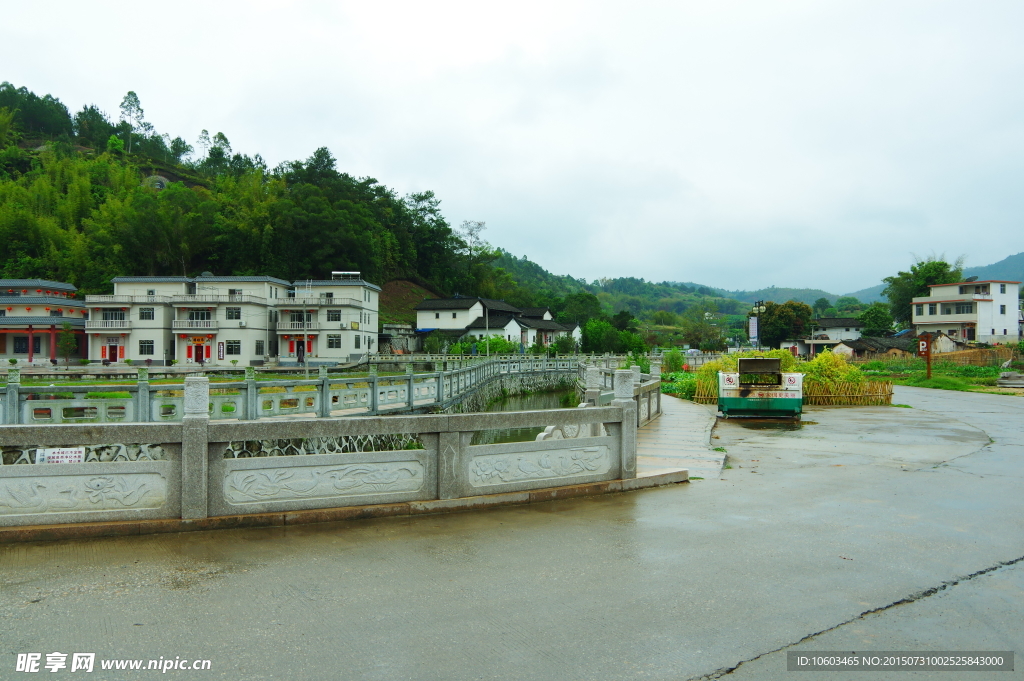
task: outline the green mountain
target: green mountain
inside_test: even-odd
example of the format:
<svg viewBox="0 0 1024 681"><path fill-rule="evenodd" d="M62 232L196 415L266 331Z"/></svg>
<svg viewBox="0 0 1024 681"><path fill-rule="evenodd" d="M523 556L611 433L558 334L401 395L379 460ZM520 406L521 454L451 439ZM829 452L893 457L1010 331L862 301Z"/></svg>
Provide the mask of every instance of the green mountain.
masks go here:
<svg viewBox="0 0 1024 681"><path fill-rule="evenodd" d="M980 279L986 279L1024 282L1024 251L1003 259L996 263L984 266L968 267L964 269L964 274L968 276L976 276Z"/></svg>
<svg viewBox="0 0 1024 681"><path fill-rule="evenodd" d="M731 291L720 291L721 295L737 299L743 302L750 303L762 300L781 304L791 300L813 305L815 301L821 298L826 298L833 304L839 296L819 289L776 287L772 286L754 291L745 291L741 290Z"/></svg>

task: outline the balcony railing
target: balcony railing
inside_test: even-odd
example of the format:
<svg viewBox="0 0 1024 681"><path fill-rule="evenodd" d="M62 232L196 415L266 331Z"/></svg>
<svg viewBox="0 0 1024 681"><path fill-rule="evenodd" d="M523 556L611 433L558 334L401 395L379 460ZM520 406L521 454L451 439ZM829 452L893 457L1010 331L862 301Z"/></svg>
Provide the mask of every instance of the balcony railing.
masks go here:
<svg viewBox="0 0 1024 681"><path fill-rule="evenodd" d="M356 299L320 296L315 297L300 297L277 299L275 302L276 307L286 310L292 308L302 308L310 306L364 307L365 303Z"/></svg>
<svg viewBox="0 0 1024 681"><path fill-rule="evenodd" d="M319 330L320 326L319 322L292 322L288 321L282 322L279 321L277 325L278 331L309 330Z"/></svg>
<svg viewBox="0 0 1024 681"><path fill-rule="evenodd" d="M159 295L87 295L85 299L87 304L98 304L125 303L129 304L138 303L142 304L147 303L167 303L171 302L171 296Z"/></svg>
<svg viewBox="0 0 1024 681"><path fill-rule="evenodd" d="M191 330L215 330L219 328L219 320L172 320L172 329Z"/></svg>
<svg viewBox="0 0 1024 681"><path fill-rule="evenodd" d="M114 330L114 329L123 330L127 330L131 328L131 320L86 320L85 327L87 329Z"/></svg>
<svg viewBox="0 0 1024 681"><path fill-rule="evenodd" d="M237 295L214 295L198 294L196 295L176 295L172 297L172 303L177 306L188 306L198 304L248 303L264 305L268 303L267 299L262 297L245 294Z"/></svg>

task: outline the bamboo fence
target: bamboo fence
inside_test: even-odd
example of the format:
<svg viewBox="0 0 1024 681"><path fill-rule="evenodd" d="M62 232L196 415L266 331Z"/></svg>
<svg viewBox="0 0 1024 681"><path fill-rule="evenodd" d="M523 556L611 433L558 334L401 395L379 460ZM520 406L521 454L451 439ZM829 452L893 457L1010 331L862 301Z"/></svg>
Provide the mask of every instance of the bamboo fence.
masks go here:
<svg viewBox="0 0 1024 681"><path fill-rule="evenodd" d="M832 385L806 381L803 385L803 404L814 406L864 406L887 405L892 404L893 382L865 382L861 383L845 382ZM700 404L716 404L718 397L717 384L709 381L698 381L693 401Z"/></svg>
<svg viewBox="0 0 1024 681"><path fill-rule="evenodd" d="M932 359L934 363L945 362L959 365L990 366L998 365L1015 356L1014 348L1007 346L1000 346L991 348L982 348L932 354ZM889 362L914 359L916 357L909 353L867 353L859 357L849 359L850 363L857 364L874 361Z"/></svg>

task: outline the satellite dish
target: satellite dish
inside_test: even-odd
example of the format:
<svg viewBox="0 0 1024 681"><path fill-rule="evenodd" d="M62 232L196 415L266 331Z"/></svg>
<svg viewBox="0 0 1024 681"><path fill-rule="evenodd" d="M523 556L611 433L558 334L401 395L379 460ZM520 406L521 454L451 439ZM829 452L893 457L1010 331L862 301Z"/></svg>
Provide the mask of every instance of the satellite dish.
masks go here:
<svg viewBox="0 0 1024 681"><path fill-rule="evenodd" d="M965 279L965 283L968 282L972 282L977 281L979 277L976 274L975 276L967 277L969 278Z"/></svg>

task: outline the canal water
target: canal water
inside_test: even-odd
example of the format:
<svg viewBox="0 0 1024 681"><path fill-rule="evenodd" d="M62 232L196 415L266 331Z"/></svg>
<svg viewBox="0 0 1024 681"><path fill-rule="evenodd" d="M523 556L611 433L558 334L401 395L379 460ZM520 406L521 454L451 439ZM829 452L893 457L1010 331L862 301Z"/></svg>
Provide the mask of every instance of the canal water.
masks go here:
<svg viewBox="0 0 1024 681"><path fill-rule="evenodd" d="M509 412L569 408L577 406L577 398L574 390L549 392L533 393L526 395L508 397L491 404L486 411L491 412ZM543 426L531 428L501 429L478 431L474 434L471 445L515 442L532 441L544 430Z"/></svg>

